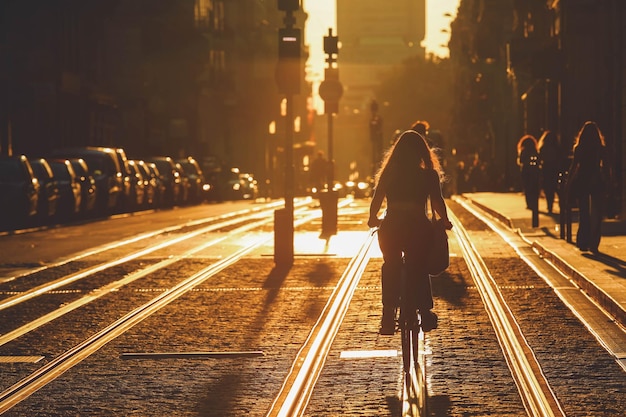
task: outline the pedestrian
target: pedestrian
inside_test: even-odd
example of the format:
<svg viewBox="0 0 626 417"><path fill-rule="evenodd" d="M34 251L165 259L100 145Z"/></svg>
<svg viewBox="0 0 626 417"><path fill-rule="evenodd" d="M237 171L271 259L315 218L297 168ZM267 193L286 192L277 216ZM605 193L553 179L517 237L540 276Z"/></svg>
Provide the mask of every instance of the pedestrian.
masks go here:
<svg viewBox="0 0 626 417"><path fill-rule="evenodd" d="M317 153L316 159L313 160L310 167L310 176L312 188L314 189L314 192L318 193L326 188L328 180L328 175L329 165L328 160L324 157L324 152L320 150Z"/></svg>
<svg viewBox="0 0 626 417"><path fill-rule="evenodd" d="M517 145L517 163L520 169L521 178L523 191L525 196L526 208L536 212L538 209L539 187L539 157L537 147L537 141L534 136L528 134L521 137Z"/></svg>
<svg viewBox="0 0 626 417"><path fill-rule="evenodd" d="M541 136L538 143L538 148L540 171L540 182L545 196L548 214L552 214L555 197L558 188L559 172L562 166L563 157L557 136L551 130L545 130Z"/></svg>
<svg viewBox="0 0 626 417"><path fill-rule="evenodd" d="M428 134L429 128L430 126L428 122L423 120L417 120L412 124L411 129L412 130L417 132L418 133L423 137L430 143L428 140Z"/></svg>
<svg viewBox="0 0 626 417"><path fill-rule="evenodd" d="M570 167L568 179L568 195L578 201L579 211L579 225L576 237L576 245L582 251L591 251L597 254L601 236L601 224L605 208L607 195L611 178L611 171L603 135L595 122L587 121L583 125L576 137L573 149L573 159Z"/></svg>
<svg viewBox="0 0 626 417"><path fill-rule="evenodd" d="M383 307L380 334L393 334L395 329L395 310L398 305L401 292L401 273L404 264L409 294L413 295L412 307L421 314L423 331L428 331L437 327L437 315L432 312L433 306L430 277L428 273L427 264L433 231L432 225L427 215L427 202L429 198L435 211L445 222L447 229L451 229L452 225L448 219L446 206L441 192L441 181L443 177L438 158L433 150L428 146L425 137L412 130L407 130L397 140L388 151L375 178L375 190L372 198L368 223L368 227L379 227L378 239L383 258L382 271L382 301ZM386 214L383 219L379 219L378 214L385 198L387 202Z"/></svg>

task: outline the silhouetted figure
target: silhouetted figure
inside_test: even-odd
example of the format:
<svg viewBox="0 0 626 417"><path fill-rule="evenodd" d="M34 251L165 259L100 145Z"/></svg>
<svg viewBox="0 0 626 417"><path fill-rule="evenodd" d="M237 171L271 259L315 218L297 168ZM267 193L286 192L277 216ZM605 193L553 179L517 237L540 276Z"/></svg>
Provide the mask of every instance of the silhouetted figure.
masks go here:
<svg viewBox="0 0 626 417"><path fill-rule="evenodd" d="M455 168L456 184L456 193L461 194L469 191L468 185L468 181L465 164L464 160L459 160Z"/></svg>
<svg viewBox="0 0 626 417"><path fill-rule="evenodd" d="M446 206L442 195L441 186L442 174L438 158L428 145L424 137L412 130L407 130L399 138L387 153L377 174L375 190L371 203L368 223L369 227L381 226L378 232L379 245L383 255L382 278L382 296L383 310L380 334L393 334L395 309L398 305L401 292L401 273L404 259L409 294L415 295L414 300L409 300L422 315L423 327L425 331L436 327L436 315L432 313L433 303L430 278L427 266L430 244L433 233L432 224L427 216L426 205L429 198L435 211L446 223L449 230L452 226L448 219ZM377 217L385 198L387 202L386 216L381 220Z"/></svg>
<svg viewBox="0 0 626 417"><path fill-rule="evenodd" d="M468 191L475 192L488 191L490 188L490 180L488 170L488 164L480 159L479 155L476 153L473 157L471 165L467 169L466 177L467 181Z"/></svg>
<svg viewBox="0 0 626 417"><path fill-rule="evenodd" d="M576 238L576 245L582 251L591 251L597 254L601 236L601 224L604 213L608 188L611 176L611 172L607 157L604 137L595 122L588 121L583 124L576 138L573 150L573 158L568 177L568 193L571 198L576 198L579 206L579 226Z"/></svg>
<svg viewBox="0 0 626 417"><path fill-rule="evenodd" d="M416 120L411 127L411 130L415 131L421 135L422 137L426 139L429 146L432 147L432 144L428 137L428 131L430 127L429 123L426 121L420 120Z"/></svg>
<svg viewBox="0 0 626 417"><path fill-rule="evenodd" d="M517 148L518 155L517 158L517 163L520 168L521 178L523 190L525 195L526 207L527 208L536 212L538 209L539 185L539 158L536 139L531 135L525 135L518 141Z"/></svg>
<svg viewBox="0 0 626 417"><path fill-rule="evenodd" d="M325 157L323 151L317 151L317 158L312 161L310 169L310 173L311 185L319 192L325 188L327 184L328 180L328 173L329 165L328 161Z"/></svg>
<svg viewBox="0 0 626 417"><path fill-rule="evenodd" d="M552 131L545 130L539 140L538 146L541 181L541 188L543 189L546 200L548 214L552 214L554 201L558 186L558 182L559 172L562 166L563 158L560 145L556 136Z"/></svg>

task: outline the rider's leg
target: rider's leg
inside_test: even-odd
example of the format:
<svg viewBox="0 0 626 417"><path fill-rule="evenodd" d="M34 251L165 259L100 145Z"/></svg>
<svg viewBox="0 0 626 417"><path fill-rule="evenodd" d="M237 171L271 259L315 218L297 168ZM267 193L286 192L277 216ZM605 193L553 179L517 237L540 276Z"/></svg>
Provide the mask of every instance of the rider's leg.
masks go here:
<svg viewBox="0 0 626 417"><path fill-rule="evenodd" d="M383 255L383 264L381 274L382 295L383 313L381 323L381 334L393 334L395 327L395 311L399 304L399 299L401 291L400 284L400 276L403 262L402 255L402 248L396 233L395 234L392 225L387 222L387 224L383 223L378 233L379 246Z"/></svg>
<svg viewBox="0 0 626 417"><path fill-rule="evenodd" d="M422 239L415 239L405 253L405 259L407 271L407 293L411 295L411 300L413 300L412 310L419 311L421 317L423 330L428 331L437 327L437 317L435 313L431 311L434 306L432 294L432 289L430 276L426 265L429 252L428 239L421 234Z"/></svg>

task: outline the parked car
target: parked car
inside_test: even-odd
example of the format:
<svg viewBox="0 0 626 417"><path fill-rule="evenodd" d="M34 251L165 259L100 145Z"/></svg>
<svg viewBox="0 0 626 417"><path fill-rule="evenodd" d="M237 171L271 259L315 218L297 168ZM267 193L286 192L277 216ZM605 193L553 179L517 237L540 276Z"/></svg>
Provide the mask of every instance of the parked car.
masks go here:
<svg viewBox="0 0 626 417"><path fill-rule="evenodd" d="M177 202L178 205L185 205L189 203L189 198L191 186L191 181L181 164L176 162L175 166L181 180L181 184L179 198Z"/></svg>
<svg viewBox="0 0 626 417"><path fill-rule="evenodd" d="M91 174L95 179L97 191L96 204L96 210L103 214L110 214L117 209L122 192L123 186L123 174L119 164L115 149L110 148L100 147L79 147L75 148L68 148L51 151L53 156L61 158L81 158L85 160Z"/></svg>
<svg viewBox="0 0 626 417"><path fill-rule="evenodd" d="M77 216L80 212L82 198L80 181L73 168L71 162L67 159L49 159L50 168L51 167L58 184L60 193L60 198L58 206L58 217L64 220L71 219Z"/></svg>
<svg viewBox="0 0 626 417"><path fill-rule="evenodd" d="M137 209L142 209L148 206L146 201L147 187L146 180L144 180L144 173L138 166L134 160L128 160L128 165L130 170L131 176L131 196L133 196L133 200L135 203Z"/></svg>
<svg viewBox="0 0 626 417"><path fill-rule="evenodd" d="M166 191L166 186L164 181L155 163L149 162L144 161L144 166L149 170L151 179L153 179L155 183L155 196L154 207L160 207L164 204L163 202L165 197Z"/></svg>
<svg viewBox="0 0 626 417"><path fill-rule="evenodd" d="M220 160L214 156L209 156L202 159L200 163L201 169L204 175L206 183L205 190L205 198L209 201L222 201L224 197L226 185L225 183L224 174Z"/></svg>
<svg viewBox="0 0 626 417"><path fill-rule="evenodd" d="M225 185L220 171L202 171L205 172L205 180L206 182L204 188L205 199L208 201L213 201L218 202L224 200L224 191Z"/></svg>
<svg viewBox="0 0 626 417"><path fill-rule="evenodd" d="M130 212L136 209L139 204L141 204L141 200L143 196L139 197L138 195L141 191L138 193L134 187L138 184L131 179L133 175L128 164L128 160L124 148L114 148L118 162L122 172L122 197L118 204L118 212Z"/></svg>
<svg viewBox="0 0 626 417"><path fill-rule="evenodd" d="M27 157L23 155L17 156L0 156L0 192L3 202L0 206L0 224L5 228L16 228L25 225L34 219L37 213L38 200L40 189L40 184L34 173L31 165Z"/></svg>
<svg viewBox="0 0 626 417"><path fill-rule="evenodd" d="M189 180L189 192L188 201L193 204L197 204L201 202L206 198L205 194L209 189L202 171L198 162L191 156L177 161L183 169L185 174Z"/></svg>
<svg viewBox="0 0 626 417"><path fill-rule="evenodd" d="M35 158L30 161L34 173L40 184L40 190L38 198L37 215L38 219L42 222L48 222L56 215L58 202L60 198L60 193L58 183L49 164L45 158Z"/></svg>
<svg viewBox="0 0 626 417"><path fill-rule="evenodd" d="M71 158L70 161L75 172L79 179L81 186L81 206L80 211L82 216L88 216L94 213L97 197L97 186L94 177L90 174L87 163L81 158Z"/></svg>
<svg viewBox="0 0 626 417"><path fill-rule="evenodd" d="M182 179L173 159L168 156L154 156L145 158L144 161L154 163L158 169L161 178L165 187L164 193L162 201L163 206L171 207L179 203L181 197Z"/></svg>
<svg viewBox="0 0 626 417"><path fill-rule="evenodd" d="M226 198L230 200L249 199L255 200L258 196L258 185L257 181L252 174L246 173L241 173L238 168L231 168L230 176L227 182L227 188L226 190L227 194Z"/></svg>
<svg viewBox="0 0 626 417"><path fill-rule="evenodd" d="M129 160L129 164L132 164L138 172L140 172L142 176L145 190L144 197L143 207L146 208L154 207L156 203L157 183L157 179L152 173L148 165L142 160Z"/></svg>

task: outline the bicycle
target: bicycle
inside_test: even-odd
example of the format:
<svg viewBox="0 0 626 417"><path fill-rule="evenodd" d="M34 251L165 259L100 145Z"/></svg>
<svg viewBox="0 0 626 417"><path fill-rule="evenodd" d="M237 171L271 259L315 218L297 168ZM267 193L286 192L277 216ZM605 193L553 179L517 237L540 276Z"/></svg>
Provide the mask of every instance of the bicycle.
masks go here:
<svg viewBox="0 0 626 417"><path fill-rule="evenodd" d="M403 266L402 271L402 286L404 290L401 295L400 306L396 308L396 328L401 332L401 340L403 367L403 389L402 400L403 416L427 416L427 396L426 373L425 344L425 334L422 328L422 318L419 312L415 310L414 305L405 295L410 294L406 287L406 272Z"/></svg>
<svg viewBox="0 0 626 417"><path fill-rule="evenodd" d="M402 295L412 294L407 285L405 264L403 258L403 265L401 269L401 287L403 291L400 297L400 302L395 311L395 329L401 333L401 342L403 370L402 416L427 416L427 394L425 348L425 334L422 328L422 319L420 313L414 308L415 304ZM379 227L371 229L372 234L377 232Z"/></svg>

